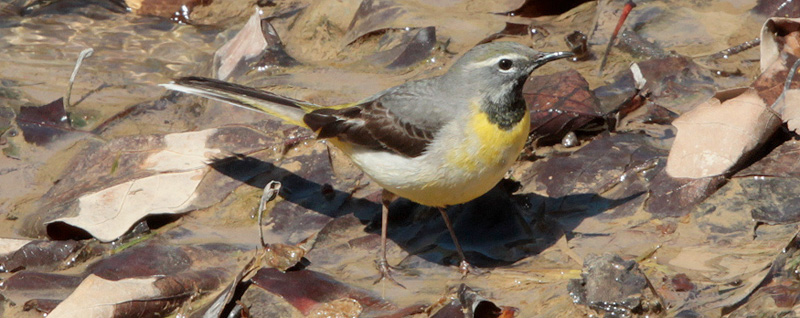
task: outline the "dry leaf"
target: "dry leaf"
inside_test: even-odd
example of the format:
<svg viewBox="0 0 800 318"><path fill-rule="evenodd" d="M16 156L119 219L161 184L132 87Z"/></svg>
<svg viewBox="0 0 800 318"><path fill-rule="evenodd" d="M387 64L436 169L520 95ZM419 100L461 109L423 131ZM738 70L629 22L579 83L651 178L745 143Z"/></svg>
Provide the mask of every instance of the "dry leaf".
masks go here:
<svg viewBox="0 0 800 318"><path fill-rule="evenodd" d="M216 51L214 57L215 65L218 65L216 78L223 80L229 77L234 70L242 63L247 60L253 59L262 54L267 47L267 42L262 33L261 26L261 16L257 8L247 22L235 36Z"/></svg>
<svg viewBox="0 0 800 318"><path fill-rule="evenodd" d="M679 117L673 123L678 132L669 155L666 168L669 175L675 178L699 178L724 174L740 161L744 155L761 146L782 122L754 90L749 90L739 96L721 103L716 99L712 99Z"/></svg>
<svg viewBox="0 0 800 318"><path fill-rule="evenodd" d="M553 74L540 76L532 76L524 85L522 94L530 108L531 124L531 133L538 144L557 143L569 132L577 130L592 121L602 120L602 112L599 107L599 103L597 99L589 89L589 84L575 69Z"/></svg>
<svg viewBox="0 0 800 318"><path fill-rule="evenodd" d="M777 81L786 77L778 72L790 67L789 63L794 63L800 53L800 44L798 44L798 35L800 35L797 30L800 26L800 19L775 18L771 18L764 25L761 32L762 43L761 46L761 68L763 72L772 71L776 74ZM800 92L797 86L792 87L791 82L789 86L783 86L781 90L782 94L774 103L773 107L787 125L789 130L796 131L800 126ZM772 64L782 63L781 59L785 59L786 63L780 67ZM787 54L782 56L781 52Z"/></svg>
<svg viewBox="0 0 800 318"><path fill-rule="evenodd" d="M781 58L780 54L783 49L785 35L777 35L784 32L778 32L779 29L789 29L790 32L793 27L796 30L798 24L800 24L800 19L796 18L795 19L774 17L767 20L762 27L761 32L761 39L760 52L761 56L760 61L760 66L761 72L765 72L770 66Z"/></svg>
<svg viewBox="0 0 800 318"><path fill-rule="evenodd" d="M31 241L13 252L5 255L0 255L0 271L8 271L12 272L24 269L44 271L57 269L67 267L74 264L77 256L85 246L82 242L71 240L56 241L44 240Z"/></svg>
<svg viewBox="0 0 800 318"><path fill-rule="evenodd" d="M127 182L96 192L84 195L78 201L77 216L55 219L50 223L63 222L85 230L101 241L107 242L112 241L128 231L131 226L144 217L152 213L167 214L182 213L193 209L193 200L196 196L196 190L208 168L203 168L184 172L160 174Z"/></svg>
<svg viewBox="0 0 800 318"><path fill-rule="evenodd" d="M42 106L22 106L19 113L16 118L18 126L22 129L25 141L37 145L45 145L70 132L71 130L68 114L65 109L62 97Z"/></svg>
<svg viewBox="0 0 800 318"><path fill-rule="evenodd" d="M668 159L666 170L670 176L677 178L698 178L726 174L743 160L748 154L757 149L774 133L782 122L790 122L790 129L797 129L797 118L800 113L800 104L797 93L784 88L788 72L788 66L797 60L796 38L799 33L793 31L800 27L799 19L785 19L775 18L767 21L762 28L761 63L761 74L751 87L740 95L720 103L718 99L712 99L680 117L672 123L679 130Z"/></svg>
<svg viewBox="0 0 800 318"><path fill-rule="evenodd" d="M710 177L691 179L670 177L668 172L661 170L651 180L648 185L648 198L644 207L645 211L651 213L657 217L676 217L683 216L691 212L693 207L707 198L725 184L727 178L719 175Z"/></svg>
<svg viewBox="0 0 800 318"><path fill-rule="evenodd" d="M165 147L159 151L152 153L141 161L140 167L159 173L130 180L93 192L81 195L77 200L75 215L56 219L47 223L63 222L82 229L102 241L112 241L126 232L137 221L150 214L167 214L184 213L195 208L194 201L197 197L197 189L209 169L207 162L222 151L218 149L206 147L206 142L219 130L212 129L203 131L171 134L163 137Z"/></svg>
<svg viewBox="0 0 800 318"><path fill-rule="evenodd" d="M161 296L161 292L154 284L158 279L157 277L137 278L131 278L114 281L104 279L94 275L90 275L77 287L75 291L55 308L48 316L52 318L72 317L81 318L104 317L113 317L117 306L123 303L138 300L138 301L157 298Z"/></svg>
<svg viewBox="0 0 800 318"><path fill-rule="evenodd" d="M254 287L262 288L273 294L281 296L287 302L291 304L306 315L313 315L315 311L319 310L323 303L335 302L340 299L353 299L358 305L358 312L363 310L366 315L384 310L396 309L393 304L365 290L351 286L336 280L328 275L309 270L282 272L276 269L261 268L252 279Z"/></svg>

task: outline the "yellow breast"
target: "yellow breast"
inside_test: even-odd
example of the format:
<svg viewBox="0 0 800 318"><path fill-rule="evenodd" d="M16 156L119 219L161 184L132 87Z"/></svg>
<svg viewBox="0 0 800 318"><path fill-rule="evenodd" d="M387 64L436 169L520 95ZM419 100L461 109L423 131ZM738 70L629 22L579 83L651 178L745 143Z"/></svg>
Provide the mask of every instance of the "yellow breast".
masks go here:
<svg viewBox="0 0 800 318"><path fill-rule="evenodd" d="M443 128L444 132L438 139L431 144L427 152L419 157L409 158L389 152L355 147L335 139L330 140L341 149L378 184L393 193L424 205L440 207L464 203L485 194L502 178L518 156L526 141L530 125L530 120L528 115L510 129L505 130L489 121L489 117L475 106L469 114Z"/></svg>
<svg viewBox="0 0 800 318"><path fill-rule="evenodd" d="M474 131L481 143L481 149L478 154L478 160L482 162L490 162L495 161L509 152L513 159L517 157L524 146L530 129L530 116L526 113L522 120L510 129L504 130L497 125L490 122L486 113L480 112L470 120L470 125Z"/></svg>
<svg viewBox="0 0 800 318"><path fill-rule="evenodd" d="M466 133L469 137L460 145L456 146L448 154L448 162L457 167L470 171L502 169L507 169L515 160L524 146L530 129L530 117L526 114L521 121L508 130L504 129L489 121L488 115L475 107L474 112L466 124Z"/></svg>

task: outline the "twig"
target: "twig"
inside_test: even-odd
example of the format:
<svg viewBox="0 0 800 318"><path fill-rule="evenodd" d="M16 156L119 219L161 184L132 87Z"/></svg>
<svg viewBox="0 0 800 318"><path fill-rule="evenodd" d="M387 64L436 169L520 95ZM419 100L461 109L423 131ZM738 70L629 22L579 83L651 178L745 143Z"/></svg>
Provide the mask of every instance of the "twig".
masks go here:
<svg viewBox="0 0 800 318"><path fill-rule="evenodd" d="M264 240L263 230L262 223L262 216L265 209L266 203L274 200L279 192L281 188L281 183L277 181L270 181L265 187L261 197L259 206L258 211L258 224L260 236L262 247L266 247L268 245Z"/></svg>
<svg viewBox="0 0 800 318"><path fill-rule="evenodd" d="M619 19L614 31L611 36L608 43L602 59L599 69L599 75L601 76L609 54L611 48L617 37L618 33L627 17L632 10L637 5L631 0L629 0L625 5L623 9L622 14Z"/></svg>
<svg viewBox="0 0 800 318"><path fill-rule="evenodd" d="M721 59L719 58L725 59L732 55L738 54L744 51L757 46L760 45L760 38L757 37L751 40L747 41L735 46L731 47L710 55L709 57L713 59Z"/></svg>
<svg viewBox="0 0 800 318"><path fill-rule="evenodd" d="M73 71L69 80L69 84L64 102L65 109L71 107L70 100L71 94L74 82L78 71L84 59L92 55L94 49L90 48L82 50L79 55L75 65Z"/></svg>

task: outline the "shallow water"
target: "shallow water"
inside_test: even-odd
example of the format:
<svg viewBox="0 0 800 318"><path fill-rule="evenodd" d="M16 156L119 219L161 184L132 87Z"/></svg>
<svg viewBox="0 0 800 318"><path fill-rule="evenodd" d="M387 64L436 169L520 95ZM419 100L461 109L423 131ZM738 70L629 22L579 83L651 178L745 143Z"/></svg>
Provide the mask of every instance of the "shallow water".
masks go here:
<svg viewBox="0 0 800 318"><path fill-rule="evenodd" d="M235 35L254 10L216 3L196 7L189 24L123 10L112 4L58 2L24 15L17 14L21 1L0 1L0 106L20 115L23 106L43 106L65 95L77 55L88 47L95 51L78 70L68 111L71 125L56 128L52 142L31 144L13 119L0 133L0 238L48 238L44 220L51 220L81 195L152 175L138 160L164 146L156 139L143 141L133 137L220 128L220 157L239 152L255 160L204 170L197 194L205 200L174 218L150 220L152 232L133 245L185 248L192 257L204 253L227 260L229 268L244 268L242 257L258 246L258 228L253 217L263 185L272 180L283 180L282 198L268 205L266 236L269 243L298 244L307 248L308 270L327 274L350 290L314 300L323 304L364 292L392 305L364 305L364 316L375 316L415 305L443 303L450 290L463 283L498 305L519 308L518 318L594 315L595 311L575 302L566 287L571 279L579 279L584 259L590 254L614 253L637 262L652 285L641 299L665 302L660 309L633 315L664 314L669 317L687 309L713 318L741 308L770 313L794 308L736 304L759 286L769 266L793 238L795 223L759 227L757 239L752 236L751 202L739 200L749 179L731 179L701 204L693 201L674 213L656 214L646 208L655 174L662 169L669 140L649 133L670 125L643 121L646 129L583 136L579 149L548 145L534 151L542 158L517 162L511 175L520 189L502 185L480 199L450 211L469 259L490 274L460 278L452 243L437 212L403 200L394 204L390 225L389 261L404 268L395 276L406 289L385 282L373 284L377 274L373 260L378 251L379 189L339 152L305 132L243 109L165 91L159 84L187 75L212 76L215 51ZM303 64L289 67L273 65L264 72L250 70L231 79L325 105L356 100L405 81L443 73L455 57L485 37L501 31L507 22L534 26L540 33L505 37L546 51L565 50L564 36L577 29L589 35L593 57L585 61L549 63L533 75L548 75L574 68L584 78L586 91L609 85L605 92L615 92L631 62L649 61L654 57L637 55L642 51L614 47L602 76L596 69L624 1L587 2L553 15L532 18L494 14L518 9L522 1L505 1L498 4L440 2L425 7L408 1L391 1L389 5L404 9L369 12L375 20L351 24L361 1L289 1L261 8L283 41L287 53ZM654 1L638 3L625 25L645 40L659 46L668 55L685 57L696 65L677 71L668 62L651 62L651 71L666 83L653 99L660 106L680 114L720 90L748 85L758 73L758 48L718 60L710 55L756 37L766 16L752 10L756 1ZM375 62L373 54L401 43L404 31L436 25L436 47L422 60L397 70ZM114 257L115 244L81 240L96 251L77 261L21 271L77 275ZM35 317L42 314L21 309L26 293L4 292L17 305L2 303L6 315ZM696 287L690 291L677 290L671 279L682 272ZM213 265L196 258L193 266L202 270ZM251 130L247 138L224 128ZM715 71L741 72L734 76L715 76ZM231 249L207 248L203 244L229 245ZM776 206L785 206L784 197L773 197ZM20 273L2 273L4 281ZM51 298L63 299L63 290Z"/></svg>

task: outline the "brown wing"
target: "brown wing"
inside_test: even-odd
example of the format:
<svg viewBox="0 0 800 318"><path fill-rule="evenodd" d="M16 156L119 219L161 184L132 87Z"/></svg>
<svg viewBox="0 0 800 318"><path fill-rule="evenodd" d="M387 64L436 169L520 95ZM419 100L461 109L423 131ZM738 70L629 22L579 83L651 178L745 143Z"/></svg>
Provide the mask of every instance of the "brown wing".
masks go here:
<svg viewBox="0 0 800 318"><path fill-rule="evenodd" d="M421 155L430 143L436 131L425 129L403 121L382 105L378 99L359 105L341 109L319 109L305 115L303 120L311 129L317 132L319 138L330 138L337 137L346 141L371 148L387 150L410 157L415 157Z"/></svg>

